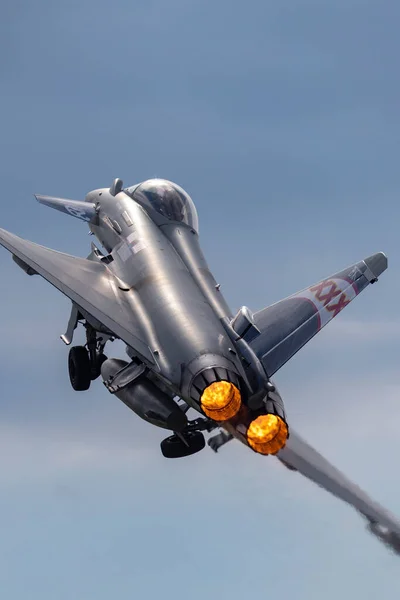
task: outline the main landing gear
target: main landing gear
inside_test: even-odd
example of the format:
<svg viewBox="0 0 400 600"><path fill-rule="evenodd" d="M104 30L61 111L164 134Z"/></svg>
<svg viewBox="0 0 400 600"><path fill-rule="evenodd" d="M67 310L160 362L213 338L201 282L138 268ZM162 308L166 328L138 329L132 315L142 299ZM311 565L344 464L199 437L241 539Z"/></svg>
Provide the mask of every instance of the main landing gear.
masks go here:
<svg viewBox="0 0 400 600"><path fill-rule="evenodd" d="M107 358L103 352L105 343L97 339L96 332L92 327L86 325L87 342L86 346L78 346L72 347L69 353L68 362L69 377L72 386L75 391L83 391L88 390L92 381L99 377L102 364Z"/></svg>

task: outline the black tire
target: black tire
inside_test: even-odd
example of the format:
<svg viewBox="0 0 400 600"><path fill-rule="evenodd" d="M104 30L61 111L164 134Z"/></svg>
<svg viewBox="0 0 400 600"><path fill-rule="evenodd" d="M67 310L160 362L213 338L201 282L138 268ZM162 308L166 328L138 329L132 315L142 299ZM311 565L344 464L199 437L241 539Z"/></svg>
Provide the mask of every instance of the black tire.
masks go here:
<svg viewBox="0 0 400 600"><path fill-rule="evenodd" d="M163 440L160 445L162 454L166 458L180 458L192 455L202 450L205 446L205 442L204 435L200 432L191 432L183 434L183 435L188 444L188 446L176 435L171 436Z"/></svg>
<svg viewBox="0 0 400 600"><path fill-rule="evenodd" d="M95 380L96 379L100 376L101 372L101 368L102 364L109 358L104 354L102 353L97 355L96 364L94 368L92 368L91 373L91 380Z"/></svg>
<svg viewBox="0 0 400 600"><path fill-rule="evenodd" d="M72 347L69 353L68 366L70 381L72 386L75 391L84 391L89 389L91 381L91 372L89 354L85 347L81 346Z"/></svg>

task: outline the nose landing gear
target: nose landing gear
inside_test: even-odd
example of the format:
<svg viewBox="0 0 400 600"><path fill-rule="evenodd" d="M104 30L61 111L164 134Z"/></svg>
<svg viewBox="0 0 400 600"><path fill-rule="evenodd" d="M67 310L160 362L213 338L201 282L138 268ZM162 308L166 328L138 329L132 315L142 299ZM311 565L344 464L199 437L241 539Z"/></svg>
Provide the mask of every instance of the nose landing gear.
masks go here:
<svg viewBox="0 0 400 600"><path fill-rule="evenodd" d="M163 440L160 445L162 454L166 458L179 458L189 456L202 450L205 446L205 441L203 433L199 431L194 432L190 432L179 435L173 435Z"/></svg>
<svg viewBox="0 0 400 600"><path fill-rule="evenodd" d="M202 431L212 432L219 425L214 421L208 418L199 418L189 422L185 429L181 433L177 433L163 440L160 445L162 454L166 458L180 458L192 455L204 449L205 445L205 439Z"/></svg>

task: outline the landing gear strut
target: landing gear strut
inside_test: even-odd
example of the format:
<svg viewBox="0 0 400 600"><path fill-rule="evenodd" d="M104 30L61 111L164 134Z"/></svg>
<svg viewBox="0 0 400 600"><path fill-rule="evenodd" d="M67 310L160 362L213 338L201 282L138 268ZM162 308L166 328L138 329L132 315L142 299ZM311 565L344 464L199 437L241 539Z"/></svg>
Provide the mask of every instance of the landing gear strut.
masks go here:
<svg viewBox="0 0 400 600"><path fill-rule="evenodd" d="M69 353L68 364L69 374L71 385L75 391L84 391L89 389L92 380L94 380L100 375L101 367L104 361L107 360L107 356L103 353L105 343L102 338L98 339L96 332L92 327L86 324L86 332L87 342L86 346L78 346L72 347Z"/></svg>
<svg viewBox="0 0 400 600"><path fill-rule="evenodd" d="M90 365L90 376L92 381L99 377L101 369L102 364L107 360L107 356L103 352L105 344L97 338L96 331L90 326L86 325L87 346L89 355Z"/></svg>

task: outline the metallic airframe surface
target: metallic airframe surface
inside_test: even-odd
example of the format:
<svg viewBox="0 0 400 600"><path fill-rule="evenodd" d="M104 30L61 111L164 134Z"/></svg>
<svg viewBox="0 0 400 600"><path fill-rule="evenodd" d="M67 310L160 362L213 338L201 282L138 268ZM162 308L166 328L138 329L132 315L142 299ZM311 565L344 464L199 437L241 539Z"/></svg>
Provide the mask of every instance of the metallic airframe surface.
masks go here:
<svg viewBox="0 0 400 600"><path fill-rule="evenodd" d="M68 361L71 384L76 391L88 389L92 380L101 376L106 387L142 418L173 433L160 444L163 455L169 458L188 456L203 449L205 444L203 431L221 430L207 441L214 452L234 437L255 452L274 455L289 469L297 471L354 507L367 519L368 529L400 555L400 523L350 481L304 441L290 426L280 394L271 378L291 357L388 267L384 253L377 253L255 314L244 306L234 316L209 269L199 244L197 212L194 203L182 188L167 180L153 179L124 189L121 179L116 179L111 187L92 191L81 201L36 195L39 202L85 221L102 246L102 251L93 243L88 258L78 258L43 247L0 229L0 244L11 252L16 263L29 275L40 275L73 301L67 332L60 337L69 346L79 323L86 328L87 345L71 348ZM125 342L128 360L106 358L104 346L116 339ZM190 408L198 412L197 418L189 420L187 414Z"/></svg>

